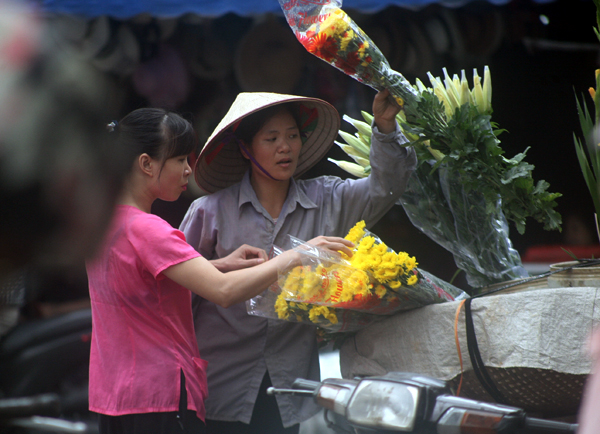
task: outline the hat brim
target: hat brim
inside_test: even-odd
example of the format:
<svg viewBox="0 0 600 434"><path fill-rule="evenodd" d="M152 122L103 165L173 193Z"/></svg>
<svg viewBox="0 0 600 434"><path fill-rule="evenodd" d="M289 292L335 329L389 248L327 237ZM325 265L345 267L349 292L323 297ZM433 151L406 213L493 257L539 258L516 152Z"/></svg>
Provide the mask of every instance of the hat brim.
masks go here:
<svg viewBox="0 0 600 434"><path fill-rule="evenodd" d="M293 176L298 178L323 158L332 146L340 128L340 118L338 112L332 105L321 99L265 92L244 92L239 94L229 110L206 142L194 166L194 177L198 185L203 192L210 194L239 182L243 177L248 168L247 160L242 156L236 141L232 140L224 140L224 133L241 120L251 114L268 107L289 102L299 102L305 111L313 116L310 127L300 153L298 164ZM316 111L316 119L313 118Z"/></svg>

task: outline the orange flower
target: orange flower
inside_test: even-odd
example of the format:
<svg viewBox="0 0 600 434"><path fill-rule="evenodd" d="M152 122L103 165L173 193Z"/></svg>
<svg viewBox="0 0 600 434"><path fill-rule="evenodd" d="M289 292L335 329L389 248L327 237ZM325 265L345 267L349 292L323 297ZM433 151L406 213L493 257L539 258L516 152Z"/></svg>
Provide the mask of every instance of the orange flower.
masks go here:
<svg viewBox="0 0 600 434"><path fill-rule="evenodd" d="M334 38L323 33L319 33L313 37L300 40L300 41L309 52L326 61L330 62L335 59L338 51L338 46L337 42Z"/></svg>

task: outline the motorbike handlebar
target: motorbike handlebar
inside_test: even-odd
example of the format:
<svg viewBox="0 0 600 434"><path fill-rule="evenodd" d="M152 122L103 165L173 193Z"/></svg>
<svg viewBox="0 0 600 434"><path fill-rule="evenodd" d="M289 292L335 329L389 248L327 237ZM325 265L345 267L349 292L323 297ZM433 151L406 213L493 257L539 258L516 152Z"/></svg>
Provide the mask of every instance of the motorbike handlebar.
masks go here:
<svg viewBox="0 0 600 434"><path fill-rule="evenodd" d="M294 382L291 388L298 389L314 391L316 390L320 387L321 383L321 382L310 380L299 378L297 378Z"/></svg>
<svg viewBox="0 0 600 434"><path fill-rule="evenodd" d="M527 417L525 419L525 426L526 432L530 432L557 433L577 433L578 424L574 424L570 423L541 419L537 418Z"/></svg>

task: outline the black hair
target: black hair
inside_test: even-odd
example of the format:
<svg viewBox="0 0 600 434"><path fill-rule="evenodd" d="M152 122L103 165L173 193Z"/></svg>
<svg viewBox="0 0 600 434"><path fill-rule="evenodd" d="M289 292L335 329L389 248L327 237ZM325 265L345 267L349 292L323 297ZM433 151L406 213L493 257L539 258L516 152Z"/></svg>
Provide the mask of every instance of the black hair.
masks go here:
<svg viewBox="0 0 600 434"><path fill-rule="evenodd" d="M114 126L114 131L118 134L117 143L121 147L135 148L135 156L145 153L153 158L163 162L177 156L188 155L197 149L198 139L191 123L179 115L160 108L141 108L133 111L128 114Z"/></svg>
<svg viewBox="0 0 600 434"><path fill-rule="evenodd" d="M296 122L299 129L300 127L300 112L297 104L293 102L288 102L267 107L249 115L242 120L235 131L236 136L244 142L247 146L251 146L254 137L270 118L281 111L286 111L290 113Z"/></svg>

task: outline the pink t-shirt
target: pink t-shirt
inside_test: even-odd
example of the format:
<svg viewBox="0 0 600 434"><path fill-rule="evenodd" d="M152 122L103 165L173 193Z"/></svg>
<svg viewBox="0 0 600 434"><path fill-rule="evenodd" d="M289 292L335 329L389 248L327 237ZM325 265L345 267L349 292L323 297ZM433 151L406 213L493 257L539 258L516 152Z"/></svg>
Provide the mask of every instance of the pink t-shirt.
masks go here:
<svg viewBox="0 0 600 434"><path fill-rule="evenodd" d="M190 291L161 274L165 269L200 255L186 243L184 234L160 218L131 206L119 205L116 210L112 224L105 237L104 245L97 258L87 263L88 278L92 309L93 327L90 361L89 406L92 411L108 415L175 411L179 410L180 384L180 369L185 373L189 410L195 410L203 421L205 416L204 400L207 396L206 375L206 362L200 358L193 326Z"/></svg>

